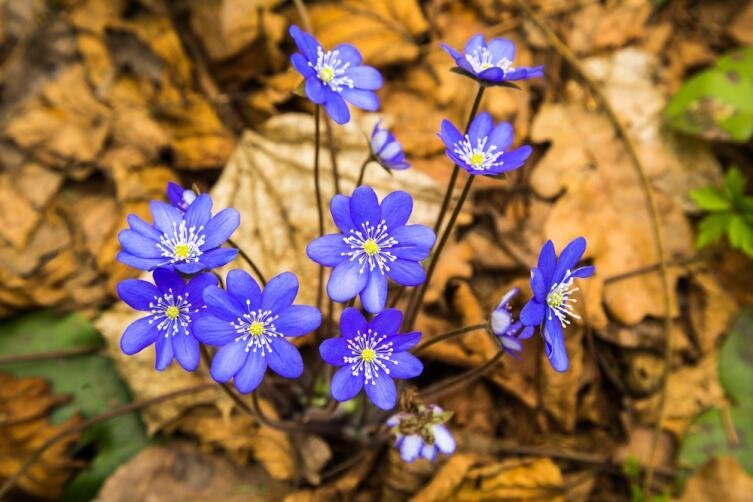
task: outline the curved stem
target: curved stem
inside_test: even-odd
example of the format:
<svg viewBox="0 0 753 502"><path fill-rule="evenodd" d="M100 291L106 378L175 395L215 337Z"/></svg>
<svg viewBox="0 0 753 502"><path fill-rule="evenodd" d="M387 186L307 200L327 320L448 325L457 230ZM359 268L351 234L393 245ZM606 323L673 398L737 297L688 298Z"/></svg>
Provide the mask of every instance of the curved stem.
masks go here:
<svg viewBox="0 0 753 502"><path fill-rule="evenodd" d="M339 170L337 162L337 153L334 141L332 122L329 117L325 117L325 125L327 137L333 176L333 183L334 193L338 194L341 192L340 187L340 181Z"/></svg>
<svg viewBox="0 0 753 502"><path fill-rule="evenodd" d="M495 355L485 363L462 374L439 382L428 387L420 391L423 398L427 400L435 400L452 388L462 383L469 383L484 375L488 371L493 368L496 364L505 354L504 350L499 350Z"/></svg>
<svg viewBox="0 0 753 502"><path fill-rule="evenodd" d="M278 430L286 432L302 432L304 429L304 425L296 422L274 420L266 416L261 408L258 398L258 390L256 390L251 393L251 401L252 405L251 409L256 419L265 426Z"/></svg>
<svg viewBox="0 0 753 502"><path fill-rule="evenodd" d="M460 170L459 166L454 165L450 180L442 202L438 216L434 226L434 233L437 234L440 229L447 211L457 179ZM466 135L477 112L484 93L485 87L479 84L479 88L475 97L465 128L464 134Z"/></svg>
<svg viewBox="0 0 753 502"><path fill-rule="evenodd" d="M365 160L361 166L358 179L356 183L356 187L361 186L364 178L367 165L373 160L373 156L370 154Z"/></svg>
<svg viewBox="0 0 753 502"><path fill-rule="evenodd" d="M227 241L230 245L238 250L241 257L252 269L255 274L259 280L262 284L262 286L266 286L267 282L265 277L261 270L244 250L236 243L233 240L229 239Z"/></svg>
<svg viewBox="0 0 753 502"><path fill-rule="evenodd" d="M204 383L195 386L174 391L118 407L110 411L91 418L59 432L50 438L34 451L31 455L11 477L6 480L0 488L0 501L13 487L18 481L43 454L53 446L66 437L72 434L76 434L98 424L128 413L135 411L166 401L212 388L214 383Z"/></svg>
<svg viewBox="0 0 753 502"><path fill-rule="evenodd" d="M315 116L315 145L314 168L314 176L315 192L318 220L318 229L320 237L324 235L324 217L320 181L320 166L319 159L321 138L320 127L320 105L316 105L314 114ZM317 298L317 307L321 312L323 297L324 267L320 265L319 268Z"/></svg>
<svg viewBox="0 0 753 502"><path fill-rule="evenodd" d="M451 215L447 225L433 254L426 273L426 279L418 291L418 294L414 296L414 300L410 306L408 321L406 325L409 332L412 329L427 289L429 285L443 249L448 241L458 217L470 191L475 176L469 174L467 180L464 186L458 201Z"/></svg>
<svg viewBox="0 0 753 502"><path fill-rule="evenodd" d="M464 327L449 331L434 337L417 346L413 351L413 354L416 355L431 346L442 341L473 331L486 328L487 328L489 323L486 322Z"/></svg>

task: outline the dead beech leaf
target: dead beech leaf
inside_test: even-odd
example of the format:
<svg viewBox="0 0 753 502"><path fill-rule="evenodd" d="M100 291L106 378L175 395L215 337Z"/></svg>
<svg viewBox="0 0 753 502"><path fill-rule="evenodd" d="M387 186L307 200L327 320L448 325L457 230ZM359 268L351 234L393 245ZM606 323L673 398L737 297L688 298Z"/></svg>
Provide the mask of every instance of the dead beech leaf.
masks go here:
<svg viewBox="0 0 753 502"><path fill-rule="evenodd" d="M284 502L328 502L334 500L338 500L353 494L358 486L366 477L371 471L377 456L377 451L372 451L365 454L362 460L345 472L345 473L335 480L315 489L305 489L294 492L285 497Z"/></svg>
<svg viewBox="0 0 753 502"><path fill-rule="evenodd" d="M717 281L713 273L704 272L691 275L691 287L689 295L689 307L688 311L693 331L702 354L710 353L718 346L719 337L725 334L737 312L737 303L730 295Z"/></svg>
<svg viewBox="0 0 753 502"><path fill-rule="evenodd" d="M571 25L567 30L569 46L578 53L589 53L603 49L623 47L629 41L641 38L644 32L644 25L652 11L652 4L646 0L630 0L606 6L596 3L588 4L571 17Z"/></svg>
<svg viewBox="0 0 753 502"><path fill-rule="evenodd" d="M223 455L206 453L196 446L185 442L147 447L120 467L103 485L97 497L101 502L129 502L133 500L148 500L152 502L170 502L176 500L220 500L230 502L259 502L282 499L291 489L288 485L271 477L258 464L241 467Z"/></svg>
<svg viewBox="0 0 753 502"><path fill-rule="evenodd" d="M94 96L86 81L83 66L74 65L43 87L39 95L30 100L15 113L5 128L5 133L24 149L28 151L38 160L45 164L69 171L73 175L68 164L80 165L93 163L104 145L109 130L110 110Z"/></svg>
<svg viewBox="0 0 753 502"><path fill-rule="evenodd" d="M301 114L284 114L272 118L262 126L262 133L247 131L212 191L216 209L233 206L241 213L241 225L233 238L255 261L268 277L287 271L293 271L303 282L296 302L313 304L316 300L315 288L303 286L308 278L316 277L317 266L305 254L305 245L318 235L318 229L313 176L314 147L313 143L314 123L312 116ZM366 183L373 187L381 198L391 191L401 189L409 191L414 200L414 207L410 222L431 225L436 215L441 189L435 181L417 171L395 172L393 176L378 168L371 168L366 173ZM335 130L338 143L338 164L342 189L345 194L352 193L361 163L368 153L358 122L352 121L346 126ZM323 199L327 232L335 231L328 209L333 190L329 153L323 148L320 154ZM237 259L233 266L244 266Z"/></svg>
<svg viewBox="0 0 753 502"><path fill-rule="evenodd" d="M735 458L727 456L719 456L711 459L690 477L687 482L680 502L713 502L721 500L728 502L746 502L753 491L753 477L747 474Z"/></svg>
<svg viewBox="0 0 753 502"><path fill-rule="evenodd" d="M0 480L6 479L15 473L37 448L61 431L80 422L80 417L74 416L54 426L49 422L47 416L54 407L66 401L65 397L52 395L50 384L41 378L16 378L8 374L0 372ZM79 434L71 434L47 450L17 482L17 487L22 491L33 496L52 499L59 497L64 486L76 465L70 457L69 448L78 441Z"/></svg>
<svg viewBox="0 0 753 502"><path fill-rule="evenodd" d="M422 489L411 498L411 502L429 502L450 500L454 492L458 488L465 477L468 471L478 460L476 456L471 454L458 453L451 456L447 461L437 472L433 479L426 484Z"/></svg>
<svg viewBox="0 0 753 502"><path fill-rule="evenodd" d="M559 468L551 459L545 458L537 459L512 459L474 467L469 471L459 489L450 500L457 501L507 500L536 500L565 501L562 473Z"/></svg>
<svg viewBox="0 0 753 502"><path fill-rule="evenodd" d="M384 66L413 61L420 54L415 39L427 31L429 27L417 0L406 0L398 2L387 0L346 0L338 3L316 4L309 8L314 34L325 47L330 48L342 43L352 43L360 50L365 60L376 66Z"/></svg>
<svg viewBox="0 0 753 502"><path fill-rule="evenodd" d="M539 354L542 369L541 397L542 405L544 409L563 430L570 432L574 431L577 419L578 399L579 392L584 382L584 357L583 328L572 324L567 330L565 336L565 343L570 363L568 371L563 373L555 371L551 366L543 351Z"/></svg>

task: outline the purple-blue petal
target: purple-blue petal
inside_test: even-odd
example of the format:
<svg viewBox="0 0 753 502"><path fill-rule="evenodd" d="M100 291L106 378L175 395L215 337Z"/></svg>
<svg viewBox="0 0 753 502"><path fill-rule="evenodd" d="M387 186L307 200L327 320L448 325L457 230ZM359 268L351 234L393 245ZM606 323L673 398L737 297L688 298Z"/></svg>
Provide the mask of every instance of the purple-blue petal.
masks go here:
<svg viewBox="0 0 753 502"><path fill-rule="evenodd" d="M452 58L456 60L456 64L458 59L463 59L464 57L463 55L453 48L444 43L440 43L440 47L448 53Z"/></svg>
<svg viewBox="0 0 753 502"><path fill-rule="evenodd" d="M164 334L159 334L155 343L155 350L156 354L155 367L158 371L162 371L171 365L174 358L174 351L171 336L164 336Z"/></svg>
<svg viewBox="0 0 753 502"><path fill-rule="evenodd" d="M364 333L368 330L368 324L365 318L358 308L348 307L342 313L340 319L340 330L343 337L348 338L354 338L359 332Z"/></svg>
<svg viewBox="0 0 753 502"><path fill-rule="evenodd" d="M124 264L141 270L150 271L164 264L165 264L165 258L144 258L138 257L126 251L120 251L117 256L117 260Z"/></svg>
<svg viewBox="0 0 753 502"><path fill-rule="evenodd" d="M180 366L187 371L195 371L199 365L200 355L199 343L194 336L180 331L172 336L172 342L174 355Z"/></svg>
<svg viewBox="0 0 753 502"><path fill-rule="evenodd" d="M407 192L401 191L394 191L387 195L382 201L380 206L381 210L381 218L385 221L388 230L393 230L406 224L411 214L413 207L413 199Z"/></svg>
<svg viewBox="0 0 753 502"><path fill-rule="evenodd" d="M261 382L267 369L267 360L258 353L251 352L249 356L244 364L235 376L234 381L235 387L243 394L249 393L257 388Z"/></svg>
<svg viewBox="0 0 753 502"><path fill-rule="evenodd" d="M133 230L121 230L118 235L118 239L123 249L127 252L133 255L144 258L150 258L154 259L162 257L162 250L157 246L157 242Z"/></svg>
<svg viewBox="0 0 753 502"><path fill-rule="evenodd" d="M595 266L583 266L579 267L572 271L571 276L581 278L586 278L592 276L595 272Z"/></svg>
<svg viewBox="0 0 753 502"><path fill-rule="evenodd" d="M564 335L560 321L554 315L552 318L546 320L544 327L544 336L547 356L553 369L559 372L565 372L569 367L569 361L564 340Z"/></svg>
<svg viewBox="0 0 753 502"><path fill-rule="evenodd" d="M379 100L376 94L372 91L345 87L340 91L340 95L347 101L358 108L369 111L377 111L379 108Z"/></svg>
<svg viewBox="0 0 753 502"><path fill-rule="evenodd" d="M327 87L325 87L325 96L324 107L328 115L338 124L342 125L347 123L350 119L350 113L344 98Z"/></svg>
<svg viewBox="0 0 753 502"><path fill-rule="evenodd" d="M185 216L186 225L190 228L192 226L197 228L205 226L209 221L211 217L212 201L211 197L207 194L201 194L193 201L186 211Z"/></svg>
<svg viewBox="0 0 753 502"><path fill-rule="evenodd" d="M215 215L205 226L205 242L201 249L210 249L220 246L225 243L232 234L238 227L240 223L240 216L237 210L233 208L226 208ZM195 201L191 206L192 208L195 204Z"/></svg>
<svg viewBox="0 0 753 502"><path fill-rule="evenodd" d="M378 269L375 269L368 273L369 277L366 285L362 291L360 296L363 307L368 312L374 314L379 312L385 307L388 290L387 279Z"/></svg>
<svg viewBox="0 0 753 502"><path fill-rule="evenodd" d="M188 273L194 273L201 270L221 267L233 261L238 256L238 249L232 248L217 248L205 252L199 257L199 261L202 265L200 269ZM179 265L177 270L184 271Z"/></svg>
<svg viewBox="0 0 753 502"><path fill-rule="evenodd" d="M131 229L156 242L160 240L162 233L158 231L155 227L147 223L136 215L134 214L130 214L127 216L127 220L131 228Z"/></svg>
<svg viewBox="0 0 753 502"><path fill-rule="evenodd" d="M202 260L197 262L193 262L175 263L173 266L176 270L184 274L194 274L202 271L208 268L212 268L213 265L209 265L204 263L204 259L206 259L206 252L205 255L202 255ZM212 258L210 254L210 262Z"/></svg>
<svg viewBox="0 0 753 502"><path fill-rule="evenodd" d="M278 313L279 317L275 322L275 329L287 337L298 337L309 333L321 326L322 318L320 311L316 308L312 306L302 305L293 305Z"/></svg>
<svg viewBox="0 0 753 502"><path fill-rule="evenodd" d="M352 66L343 74L349 77L353 80L354 88L372 91L381 88L383 84L383 79L379 71L370 66L362 65L358 66Z"/></svg>
<svg viewBox="0 0 753 502"><path fill-rule="evenodd" d="M349 258L343 254L350 251L350 247L344 242L344 234L328 234L316 239L308 244L306 248L306 253L308 257L317 263L324 266L332 267L336 266L344 260Z"/></svg>
<svg viewBox="0 0 753 502"><path fill-rule="evenodd" d="M390 270L387 272L390 278L396 283L403 286L416 286L424 282L426 278L426 274L422 266L415 261L402 259L398 259L389 264Z"/></svg>
<svg viewBox="0 0 753 502"><path fill-rule="evenodd" d="M319 352L323 361L334 366L341 366L347 363L344 358L353 356L352 351L349 349L345 338L341 337L325 339L319 346Z"/></svg>
<svg viewBox="0 0 753 502"><path fill-rule="evenodd" d="M354 224L350 212L350 197L340 194L336 194L331 200L330 205L330 209L334 223L343 233L347 234L350 230L354 228Z"/></svg>
<svg viewBox="0 0 753 502"><path fill-rule="evenodd" d="M444 119L441 123L440 131L439 135L442 140L448 149L448 150L452 150L455 144L463 139L463 136L457 128L448 120Z"/></svg>
<svg viewBox="0 0 753 502"><path fill-rule="evenodd" d="M485 37L481 34L476 34L469 39L465 46L463 51L465 55L473 54L474 51L480 48L485 45Z"/></svg>
<svg viewBox="0 0 753 502"><path fill-rule="evenodd" d="M315 73L307 77L305 81L304 88L307 96L313 103L321 105L325 102L327 96L326 87Z"/></svg>
<svg viewBox="0 0 753 502"><path fill-rule="evenodd" d="M362 60L362 56L356 47L351 44L346 43L338 45L333 48L333 52L337 51L340 59L342 63L348 63L352 67L356 67L361 64Z"/></svg>
<svg viewBox="0 0 753 502"><path fill-rule="evenodd" d="M334 268L327 284L327 293L332 300L339 302L345 302L353 298L366 287L368 280L368 273L360 271L361 265L358 261L349 259L342 262Z"/></svg>
<svg viewBox="0 0 753 502"><path fill-rule="evenodd" d="M293 24L289 29L289 33L294 40L298 48L306 59L312 62L316 62L317 56L317 49L322 46L312 35L302 30Z"/></svg>
<svg viewBox="0 0 753 502"><path fill-rule="evenodd" d="M154 218L154 224L160 232L172 235L173 231L173 224L178 225L183 220L182 213L176 208L170 205L160 201L150 201L150 209Z"/></svg>
<svg viewBox="0 0 753 502"><path fill-rule="evenodd" d="M284 272L272 278L267 284L262 292L261 301L261 309L270 311L276 315L283 310L291 306L298 292L299 284L297 277L292 272Z"/></svg>
<svg viewBox="0 0 753 502"><path fill-rule="evenodd" d="M489 136L489 140L488 144L497 146L497 150L505 151L509 148L513 141L514 133L512 125L506 122L503 122L494 127Z"/></svg>
<svg viewBox="0 0 753 502"><path fill-rule="evenodd" d="M552 241L548 240L544 245L541 250L538 258L538 262L537 266L542 273L545 283L550 284L557 260L555 249Z"/></svg>
<svg viewBox="0 0 753 502"><path fill-rule="evenodd" d="M236 374L241 368L249 357L249 353L246 349L246 343L243 339L234 342L226 344L219 349L212 360L210 371L213 379L222 383L226 382ZM252 355L256 356L257 352Z"/></svg>
<svg viewBox="0 0 753 502"><path fill-rule="evenodd" d="M420 340L421 336L421 332L416 331L403 334L397 334L391 337L389 341L393 343L393 348L394 352L399 352L408 350L414 347Z"/></svg>
<svg viewBox="0 0 753 502"><path fill-rule="evenodd" d="M233 322L247 312L244 306L226 291L216 286L210 286L204 289L203 298L210 314L224 321Z"/></svg>
<svg viewBox="0 0 753 502"><path fill-rule="evenodd" d="M158 289L152 284L143 280L133 279L127 279L122 281L117 285L116 290L119 297L127 304L134 309L142 311L151 311L150 303L156 298L161 295Z"/></svg>
<svg viewBox="0 0 753 502"><path fill-rule="evenodd" d="M298 53L293 53L290 58L291 62L295 68L304 78L315 77L316 73L313 67L309 66L307 60L302 54Z"/></svg>
<svg viewBox="0 0 753 502"><path fill-rule="evenodd" d="M289 342L283 338L273 338L271 341L271 350L266 356L267 364L274 372L283 377L288 378L299 378L303 372L303 361L297 348Z"/></svg>
<svg viewBox="0 0 753 502"><path fill-rule="evenodd" d="M212 273L203 273L191 278L185 287L185 291L189 298L189 300L193 307L199 307L204 305L203 294L204 289L211 286L217 286L218 282L218 278Z"/></svg>
<svg viewBox="0 0 753 502"><path fill-rule="evenodd" d="M136 354L148 346L154 343L160 335L157 330L156 324L150 322L153 316L148 316L137 320L130 324L124 332L120 340L120 347L123 353L130 355Z"/></svg>
<svg viewBox="0 0 753 502"><path fill-rule="evenodd" d="M586 240L582 237L578 237L570 242L560 254L552 276L552 283L558 283L562 281L567 271L575 268L575 266L581 258L585 251L586 247Z"/></svg>
<svg viewBox="0 0 753 502"><path fill-rule="evenodd" d="M544 320L546 312L546 308L544 303L539 303L533 299L528 301L521 311L520 316L520 321L527 326L536 326L541 324Z"/></svg>
<svg viewBox="0 0 753 502"><path fill-rule="evenodd" d="M390 370L390 376L394 378L403 379L413 378L421 374L423 369L423 365L417 357L407 352L401 352L392 354L391 358L396 364L392 365L388 363L388 367Z"/></svg>
<svg viewBox="0 0 753 502"><path fill-rule="evenodd" d="M380 335L386 335L388 336L395 335L401 326L403 319L403 313L398 309L390 308L382 311L373 319L369 323L368 327Z"/></svg>
<svg viewBox="0 0 753 502"><path fill-rule="evenodd" d="M357 376L353 375L350 365L339 368L334 374L331 383L331 396L337 401L341 402L349 400L356 396L363 387L364 383L363 372Z"/></svg>
<svg viewBox="0 0 753 502"><path fill-rule="evenodd" d="M363 383L367 395L374 405L383 410L390 410L396 405L397 399L397 393L395 384L392 378L380 371L379 376L368 382Z"/></svg>
<svg viewBox="0 0 753 502"><path fill-rule="evenodd" d="M362 185L355 189L350 199L350 212L355 226L360 228L362 224L369 222L372 226L376 226L381 221L381 211L376 193L370 186Z"/></svg>
<svg viewBox="0 0 753 502"><path fill-rule="evenodd" d="M468 136L474 149L478 141L488 137L493 127L493 121L490 114L487 112L480 112L473 120L468 130Z"/></svg>
<svg viewBox="0 0 753 502"><path fill-rule="evenodd" d="M515 44L510 40L502 38L494 38L488 42L487 48L492 54L493 58L492 59L495 63L503 59L507 59L508 61L513 62L515 58Z"/></svg>
<svg viewBox="0 0 753 502"><path fill-rule="evenodd" d="M249 310L255 310L259 309L261 302L261 289L258 283L252 278L248 272L240 269L232 269L227 276L226 283L228 293L236 300L237 304Z"/></svg>
<svg viewBox="0 0 753 502"><path fill-rule="evenodd" d="M531 271L531 278L530 283L534 297L538 303L543 303L550 290L550 284L545 281L544 275L538 267L534 267Z"/></svg>
<svg viewBox="0 0 753 502"><path fill-rule="evenodd" d="M235 329L230 322L218 318L213 315L206 313L201 313L193 322L193 335L200 341L205 344L215 346L223 346L232 342L240 335Z"/></svg>
<svg viewBox="0 0 753 502"><path fill-rule="evenodd" d="M156 286L162 294L169 293L171 292L176 295L184 293L185 287L185 283L183 278L173 270L168 268L158 268L153 273L153 278Z"/></svg>

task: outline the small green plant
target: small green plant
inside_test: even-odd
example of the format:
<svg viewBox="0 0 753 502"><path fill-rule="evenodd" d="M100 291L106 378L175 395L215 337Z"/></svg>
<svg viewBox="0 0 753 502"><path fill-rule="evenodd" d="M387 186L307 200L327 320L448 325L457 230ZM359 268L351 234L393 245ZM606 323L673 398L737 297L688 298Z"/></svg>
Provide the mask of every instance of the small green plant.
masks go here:
<svg viewBox="0 0 753 502"><path fill-rule="evenodd" d="M634 457L628 457L624 462L622 466L622 470L628 480L630 489L630 498L631 502L669 502L670 498L668 493L663 493L651 495L647 495L643 490L640 483L642 469L638 460Z"/></svg>
<svg viewBox="0 0 753 502"><path fill-rule="evenodd" d="M753 257L753 197L744 194L747 181L739 169L733 167L727 172L722 188L707 186L690 192L690 196L697 205L708 213L699 223L698 228L697 247L702 248L717 242L726 234L728 241L733 248L743 251L749 256Z"/></svg>

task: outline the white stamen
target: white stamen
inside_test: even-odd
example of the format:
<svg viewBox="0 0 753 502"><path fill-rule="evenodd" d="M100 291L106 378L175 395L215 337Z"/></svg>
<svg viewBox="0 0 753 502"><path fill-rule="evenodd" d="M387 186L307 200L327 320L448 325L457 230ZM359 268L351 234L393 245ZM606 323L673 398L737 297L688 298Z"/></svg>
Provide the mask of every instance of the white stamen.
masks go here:
<svg viewBox="0 0 753 502"><path fill-rule="evenodd" d="M577 299L569 297L580 288L571 288L575 278L571 276L571 272L569 269L560 283L553 284L546 298L546 302L548 306L548 319L551 320L553 314L558 318L563 328L569 325L571 321L568 316L573 318L580 319L579 315L575 313L572 303L577 303Z"/></svg>
<svg viewBox="0 0 753 502"><path fill-rule="evenodd" d="M188 291L181 295L174 295L171 288L168 292L161 296L154 296L153 301L149 303L152 316L148 323L153 325L156 321L158 331L164 331L164 336L176 335L181 328L184 334L189 335L188 327L191 322L190 315L199 311L199 309L191 309L191 304L188 300Z"/></svg>
<svg viewBox="0 0 753 502"><path fill-rule="evenodd" d="M512 61L506 58L502 58L495 62L492 61L493 55L486 47L481 46L477 48L470 54L465 55L466 59L476 73L479 73L490 68L495 67L500 68L505 73L514 69L512 66Z"/></svg>
<svg viewBox="0 0 753 502"><path fill-rule="evenodd" d="M473 147L469 136L466 134L464 139L455 143L453 150L468 166L477 171L486 171L494 167L502 166L505 162L497 160L505 153L501 150L497 152L497 145L491 145L487 148L488 137L478 139L475 148Z"/></svg>
<svg viewBox="0 0 753 502"><path fill-rule="evenodd" d="M349 77L343 75L350 66L349 62L344 62L340 59L338 50L324 52L322 47L317 47L317 61L315 65L310 62L307 64L316 71L317 75L322 82L336 92L340 92L343 87L354 88L354 81Z"/></svg>
<svg viewBox="0 0 753 502"><path fill-rule="evenodd" d="M198 257L204 253L200 248L205 242L205 236L203 232L204 226L197 227L193 226L187 227L185 221L181 221L179 225L173 222L172 234L164 233L160 238L160 243L155 244L162 252L162 256L168 258L168 263L181 263L198 262Z"/></svg>
<svg viewBox="0 0 753 502"><path fill-rule="evenodd" d="M370 272L378 267L380 273L384 274L385 272L390 270L389 263L393 262L397 259L390 251L384 251L398 244L397 240L389 235L385 220L382 220L376 227L372 226L368 220L361 225L361 230L351 229L349 236L343 238L343 240L352 250L341 254L344 256L349 256L351 261L356 260L361 264L360 273L363 273L367 264Z"/></svg>
<svg viewBox="0 0 753 502"><path fill-rule="evenodd" d="M246 352L253 351L255 354L259 349L261 357L272 351L271 340L277 337L283 337L284 335L276 330L274 322L279 316L275 315L273 316L270 310L262 311L261 309L255 310L251 310L250 305L250 300L246 300L247 313L237 318L236 322L231 322L233 327L239 335L234 341L244 340L246 344ZM263 326L262 332L256 334L252 334L252 326L254 324Z"/></svg>
<svg viewBox="0 0 753 502"><path fill-rule="evenodd" d="M351 365L351 371L353 376L357 376L363 371L366 384L370 383L374 385L376 380L380 375L380 371L383 371L386 375L390 375L390 370L385 363L388 362L394 365L399 363L391 358L394 350L393 346L393 342L383 343L388 337L385 335L380 336L370 328L365 334L358 331L357 336L346 340L348 348L353 355L343 357L345 363Z"/></svg>

